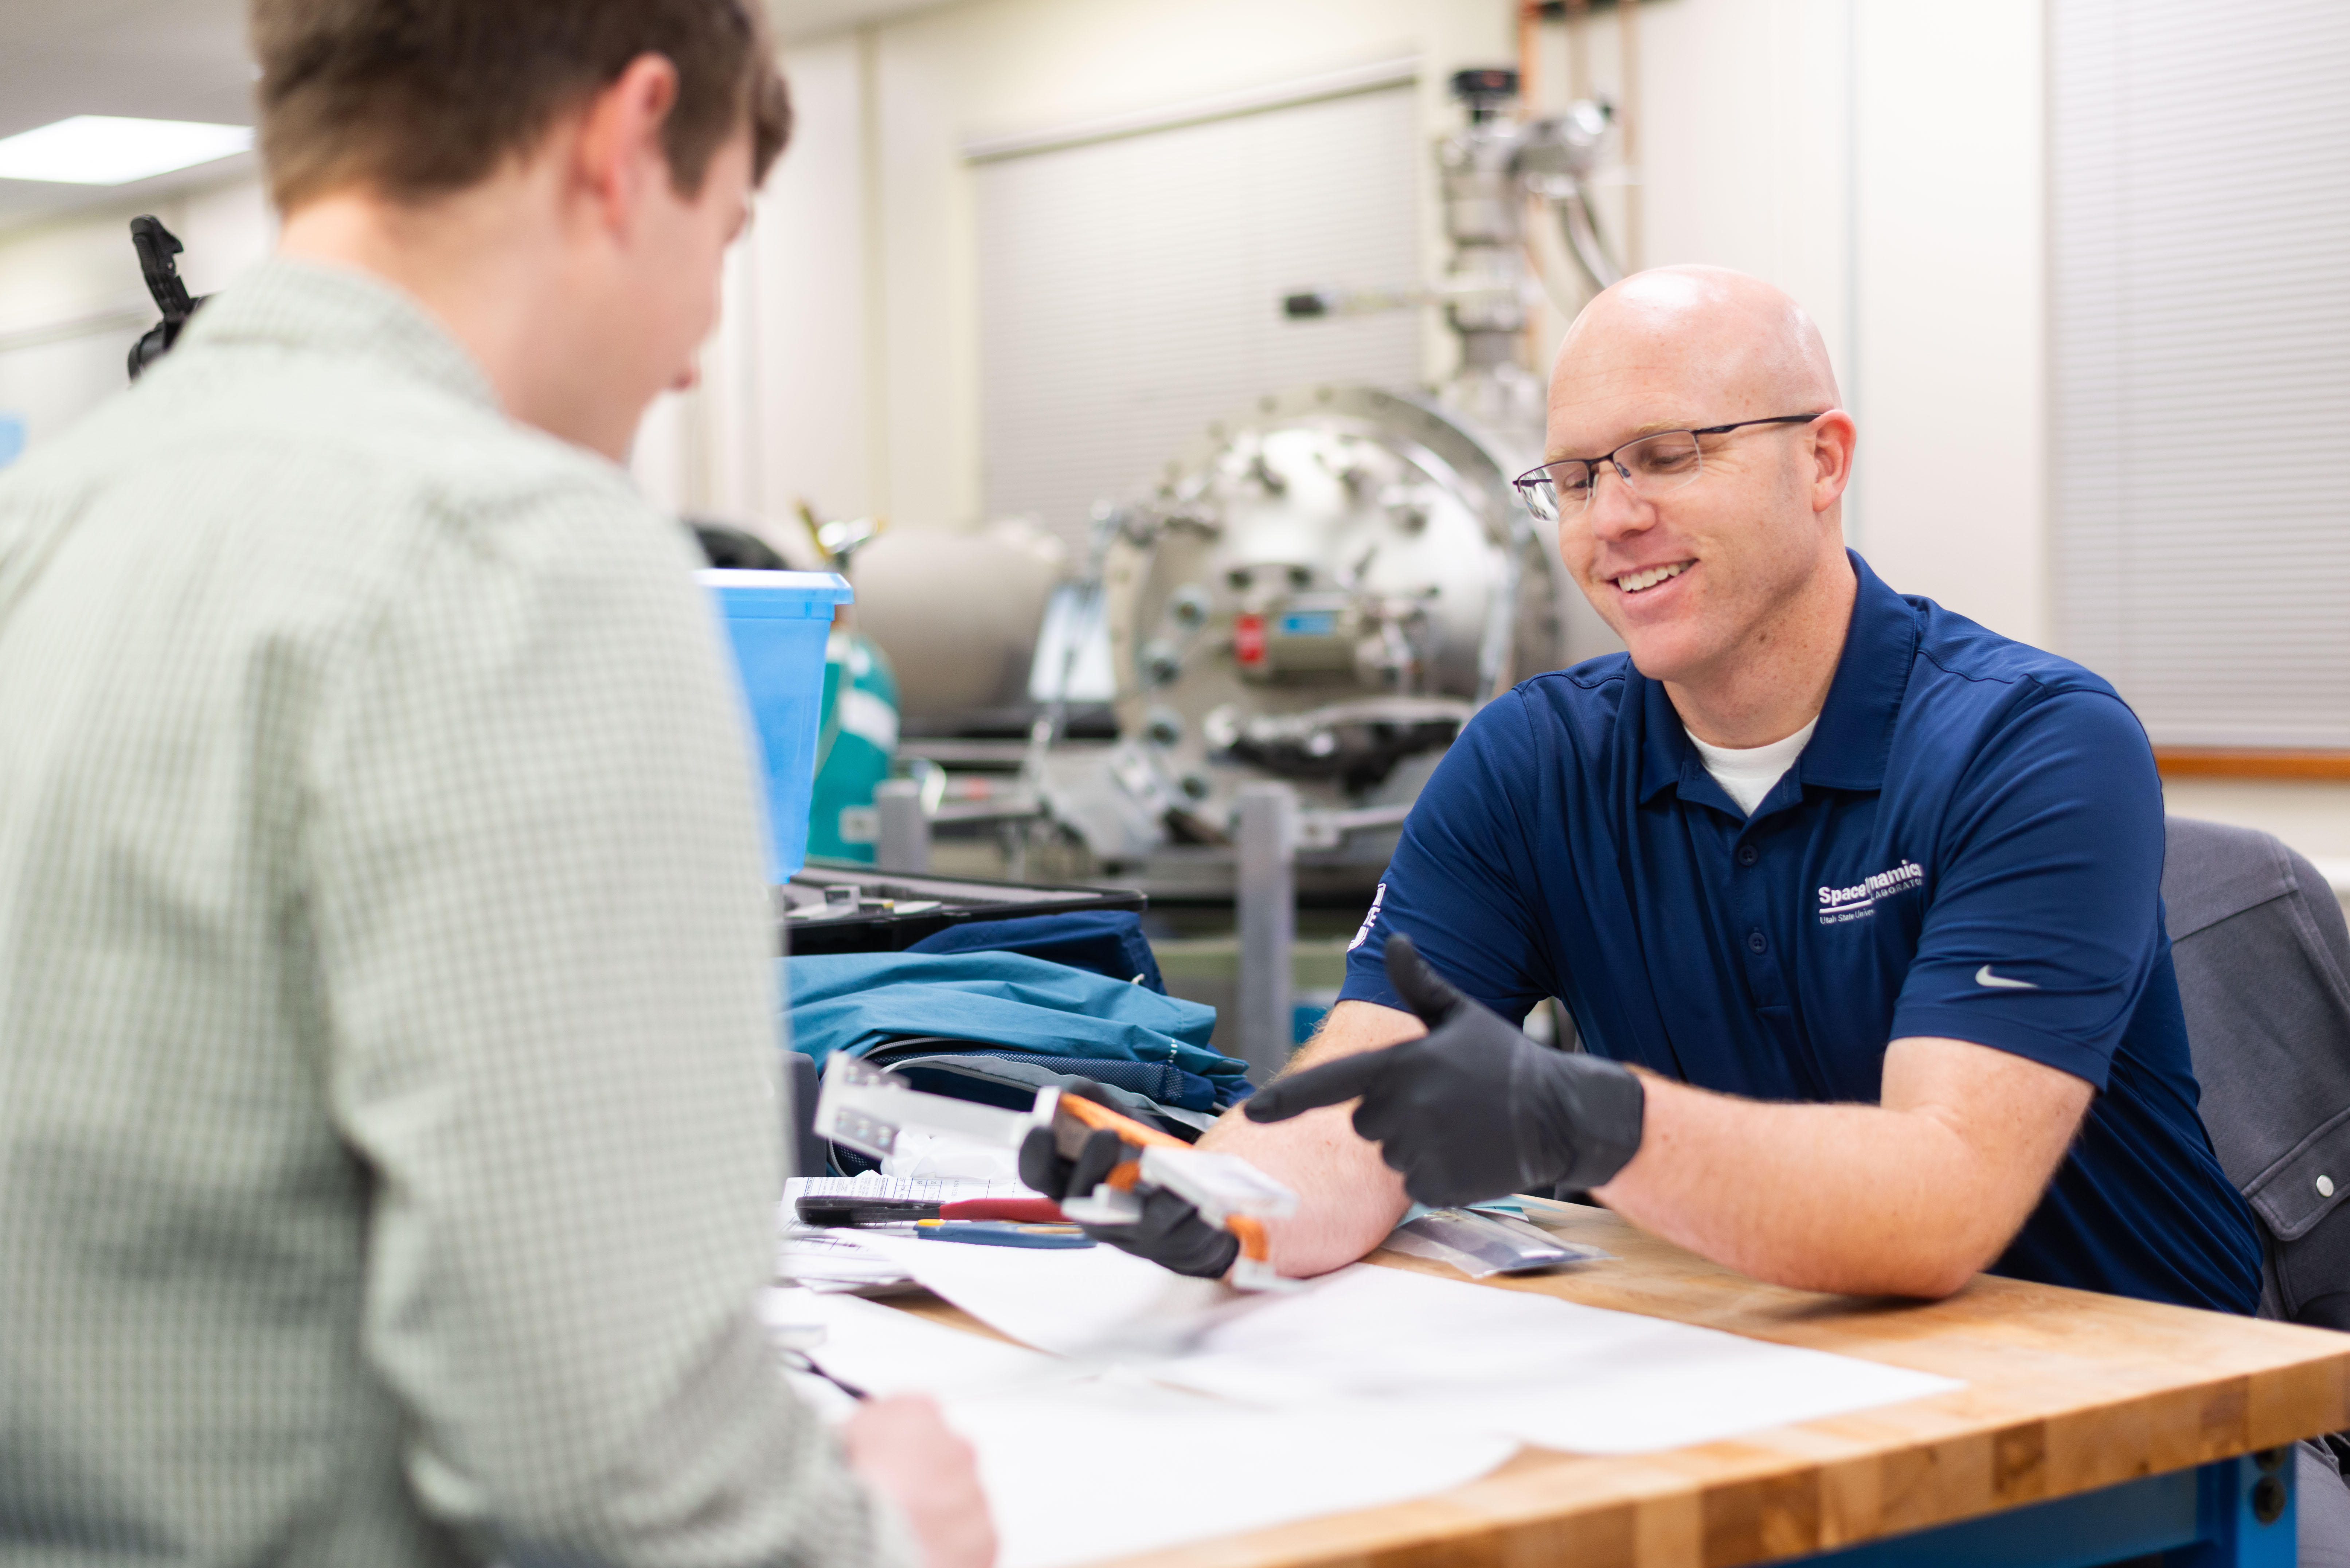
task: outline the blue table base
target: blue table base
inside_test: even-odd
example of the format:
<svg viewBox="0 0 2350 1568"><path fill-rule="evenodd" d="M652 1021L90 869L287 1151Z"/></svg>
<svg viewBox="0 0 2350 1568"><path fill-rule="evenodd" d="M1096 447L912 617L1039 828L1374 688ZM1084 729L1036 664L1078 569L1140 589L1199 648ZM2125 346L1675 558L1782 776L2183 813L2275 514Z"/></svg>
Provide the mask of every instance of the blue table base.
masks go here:
<svg viewBox="0 0 2350 1568"><path fill-rule="evenodd" d="M1823 1568L2089 1568L2145 1559L2167 1568L2294 1568L2297 1554L2293 1449L2288 1447L2152 1477L1970 1521L1796 1560Z"/></svg>

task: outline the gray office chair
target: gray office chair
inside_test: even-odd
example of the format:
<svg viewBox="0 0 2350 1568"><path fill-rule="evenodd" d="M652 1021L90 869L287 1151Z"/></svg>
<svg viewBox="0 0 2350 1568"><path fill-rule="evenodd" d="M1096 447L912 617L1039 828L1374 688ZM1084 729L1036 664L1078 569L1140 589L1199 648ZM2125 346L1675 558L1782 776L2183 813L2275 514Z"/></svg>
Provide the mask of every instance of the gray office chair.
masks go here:
<svg viewBox="0 0 2350 1568"><path fill-rule="evenodd" d="M2220 1162L2256 1215L2263 1253L2262 1315L2350 1331L2350 927L2333 891L2309 862L2264 832L2171 816L2161 889L2205 1122ZM2350 1568L2350 1487L2343 1482L2350 1435L2302 1445L2299 1475L2302 1568Z"/></svg>

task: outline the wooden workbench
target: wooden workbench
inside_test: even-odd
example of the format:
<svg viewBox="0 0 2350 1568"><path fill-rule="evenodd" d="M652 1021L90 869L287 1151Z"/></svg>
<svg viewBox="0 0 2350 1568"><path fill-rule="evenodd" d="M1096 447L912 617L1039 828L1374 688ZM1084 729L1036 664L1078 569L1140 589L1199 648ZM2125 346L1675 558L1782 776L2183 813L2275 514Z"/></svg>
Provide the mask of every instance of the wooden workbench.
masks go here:
<svg viewBox="0 0 2350 1568"><path fill-rule="evenodd" d="M1637 1231L1604 1210L1560 1206L1541 1221L1568 1239L1606 1248L1617 1258L1557 1274L1489 1283L1948 1376L1969 1385L1954 1393L1681 1449L1634 1457L1580 1457L1529 1449L1487 1478L1433 1498L1269 1529L1124 1560L1123 1568L1727 1568L1858 1543L2222 1460L2350 1426L2350 1335L1984 1276L1939 1303L1829 1296L1765 1285ZM1377 1262L1458 1280L1446 1267L1382 1251ZM986 1332L942 1303L924 1314Z"/></svg>

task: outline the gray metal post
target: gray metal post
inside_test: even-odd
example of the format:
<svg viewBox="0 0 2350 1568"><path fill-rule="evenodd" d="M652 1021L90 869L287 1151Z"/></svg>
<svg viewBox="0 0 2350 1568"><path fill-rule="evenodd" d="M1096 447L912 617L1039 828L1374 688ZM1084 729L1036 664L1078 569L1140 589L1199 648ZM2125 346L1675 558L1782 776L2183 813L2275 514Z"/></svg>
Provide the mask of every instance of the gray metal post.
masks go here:
<svg viewBox="0 0 2350 1568"><path fill-rule="evenodd" d="M910 779L891 779L879 784L875 797L878 817L877 865L882 870L915 874L928 873L931 864L931 826L922 805L920 785Z"/></svg>
<svg viewBox="0 0 2350 1568"><path fill-rule="evenodd" d="M1250 1064L1252 1080L1265 1082L1287 1062L1293 1049L1292 955L1295 927L1295 869L1298 807L1294 791L1284 784L1264 783L1246 785L1237 791L1238 1054Z"/></svg>

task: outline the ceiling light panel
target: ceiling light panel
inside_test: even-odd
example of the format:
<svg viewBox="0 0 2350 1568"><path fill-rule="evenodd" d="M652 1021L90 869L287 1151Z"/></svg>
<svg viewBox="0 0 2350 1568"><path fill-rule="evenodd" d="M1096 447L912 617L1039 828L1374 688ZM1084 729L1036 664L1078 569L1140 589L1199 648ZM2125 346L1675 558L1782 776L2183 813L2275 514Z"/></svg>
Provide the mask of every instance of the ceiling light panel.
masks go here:
<svg viewBox="0 0 2350 1568"><path fill-rule="evenodd" d="M88 115L69 118L0 140L0 179L104 186L120 184L202 164L249 150L255 135L251 128L195 122Z"/></svg>

